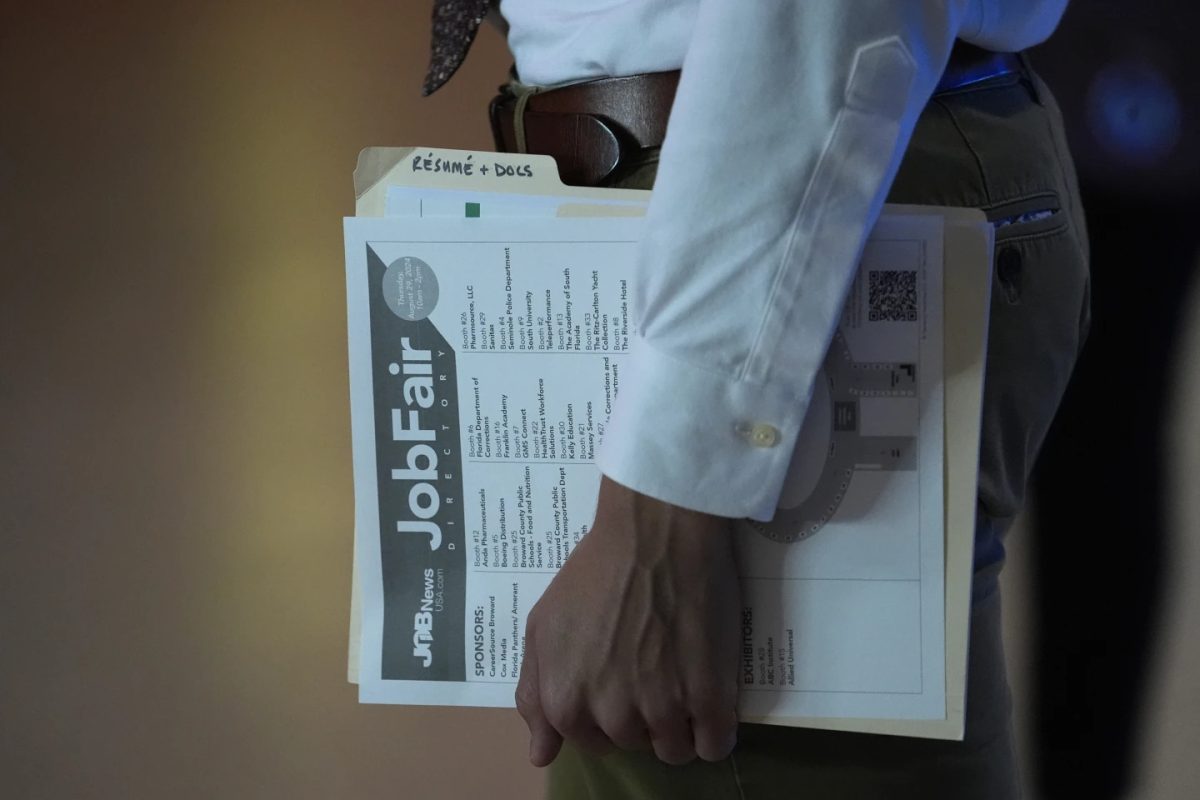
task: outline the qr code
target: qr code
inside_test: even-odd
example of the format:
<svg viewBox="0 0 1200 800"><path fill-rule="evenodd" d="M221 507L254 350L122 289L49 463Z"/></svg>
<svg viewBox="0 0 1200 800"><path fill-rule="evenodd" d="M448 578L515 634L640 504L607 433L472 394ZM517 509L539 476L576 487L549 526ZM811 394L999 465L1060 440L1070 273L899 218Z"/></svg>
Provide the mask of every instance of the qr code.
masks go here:
<svg viewBox="0 0 1200 800"><path fill-rule="evenodd" d="M873 321L902 321L911 322L917 320L917 272L913 270L873 270L868 273L868 320Z"/></svg>

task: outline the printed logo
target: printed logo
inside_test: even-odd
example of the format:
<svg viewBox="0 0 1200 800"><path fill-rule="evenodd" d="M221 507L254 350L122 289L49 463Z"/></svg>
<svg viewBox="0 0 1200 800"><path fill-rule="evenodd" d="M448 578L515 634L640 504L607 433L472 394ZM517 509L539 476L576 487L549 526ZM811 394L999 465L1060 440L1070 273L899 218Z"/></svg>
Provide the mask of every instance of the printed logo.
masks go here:
<svg viewBox="0 0 1200 800"><path fill-rule="evenodd" d="M419 321L427 318L436 306L439 294L438 282L434 271L428 264L419 258L406 256L397 259L390 264L385 272L382 283L382 294L387 306L396 316L409 321Z"/></svg>

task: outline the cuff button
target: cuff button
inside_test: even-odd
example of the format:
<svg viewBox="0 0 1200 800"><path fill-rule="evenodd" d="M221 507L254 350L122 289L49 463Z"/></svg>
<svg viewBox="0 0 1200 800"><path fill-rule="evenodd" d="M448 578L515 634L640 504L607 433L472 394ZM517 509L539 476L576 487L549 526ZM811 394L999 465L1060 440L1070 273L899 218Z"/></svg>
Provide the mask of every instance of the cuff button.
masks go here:
<svg viewBox="0 0 1200 800"><path fill-rule="evenodd" d="M744 423L738 426L737 430L754 446L764 448L774 447L780 441L780 432L775 426L765 423L748 424Z"/></svg>

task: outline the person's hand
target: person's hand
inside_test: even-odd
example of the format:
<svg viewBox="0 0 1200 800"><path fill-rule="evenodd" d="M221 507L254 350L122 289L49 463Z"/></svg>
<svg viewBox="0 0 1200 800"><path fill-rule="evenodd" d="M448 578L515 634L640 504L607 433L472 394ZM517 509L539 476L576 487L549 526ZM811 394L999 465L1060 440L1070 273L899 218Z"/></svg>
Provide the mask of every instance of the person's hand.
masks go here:
<svg viewBox="0 0 1200 800"><path fill-rule="evenodd" d="M652 749L667 764L683 764L698 756L711 762L728 756L736 741L739 592L730 520L680 508L643 495L603 478L594 527L581 540L527 618L523 664L516 692L517 707L531 733L530 759L535 766L546 766L556 758L564 738L598 756L615 746L625 750Z"/></svg>

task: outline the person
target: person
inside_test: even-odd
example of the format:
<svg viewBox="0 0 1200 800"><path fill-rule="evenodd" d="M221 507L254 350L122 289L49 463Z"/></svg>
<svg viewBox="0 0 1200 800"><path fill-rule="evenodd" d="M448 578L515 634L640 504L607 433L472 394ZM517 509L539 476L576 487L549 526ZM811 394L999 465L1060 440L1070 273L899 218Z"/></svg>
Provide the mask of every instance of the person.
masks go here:
<svg viewBox="0 0 1200 800"><path fill-rule="evenodd" d="M1011 798L1019 795L1000 633L997 574L1003 559L1002 536L1022 504L1030 467L1067 382L1088 325L1088 282L1085 225L1057 107L1021 52L1051 35L1067 0L841 0L834 2L699 0L501 0L498 16L515 58L514 80L491 107L498 147L555 155L567 182L654 189L636 267L635 336L598 460L603 475L595 522L529 615L517 705L531 732L531 762L548 766L551 798ZM982 425L965 741L949 742L738 724L736 680L738 589L731 520L771 518L818 371L868 233L886 201L983 208L997 229ZM485 0L439 0L434 7L434 47L425 92L434 91L454 74L490 4Z"/></svg>

